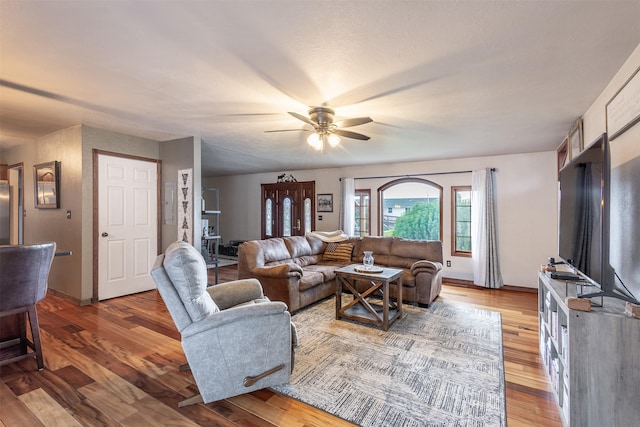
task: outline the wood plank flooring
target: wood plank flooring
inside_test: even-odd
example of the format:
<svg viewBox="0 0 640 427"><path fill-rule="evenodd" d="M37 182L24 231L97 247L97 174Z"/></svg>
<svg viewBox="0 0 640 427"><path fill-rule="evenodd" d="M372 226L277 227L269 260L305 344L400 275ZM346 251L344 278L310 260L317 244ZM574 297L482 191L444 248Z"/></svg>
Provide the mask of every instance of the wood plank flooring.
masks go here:
<svg viewBox="0 0 640 427"><path fill-rule="evenodd" d="M178 409L178 402L198 392L189 372L179 372L179 366L185 362L177 331L160 297L155 290L81 307L50 294L38 306L47 369L37 372L35 360L31 359L0 367L0 426L226 426L348 426L352 425L298 401L275 393L267 389L205 405L200 404ZM479 307L502 312L508 426L561 426L557 407L553 401L550 386L541 367L538 351L536 294L502 290L485 290L448 285L444 287L440 297L443 301ZM220 268L220 283L237 278L237 266Z"/></svg>

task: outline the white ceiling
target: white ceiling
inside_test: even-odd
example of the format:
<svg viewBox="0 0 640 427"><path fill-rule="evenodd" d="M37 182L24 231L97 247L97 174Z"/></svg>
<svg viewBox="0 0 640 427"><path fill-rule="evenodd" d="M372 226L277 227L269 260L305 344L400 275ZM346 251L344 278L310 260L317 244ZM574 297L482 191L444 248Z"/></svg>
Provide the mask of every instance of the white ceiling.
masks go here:
<svg viewBox="0 0 640 427"><path fill-rule="evenodd" d="M202 137L204 176L466 157L554 150L577 118L586 111L640 41L640 0L626 1L88 1L0 1L0 149L81 123L156 140L166 140L195 135ZM276 129L302 129L305 125L285 112L305 114L309 106L328 102L340 117L370 116L375 122L348 129L371 136L370 142L343 138L340 148L314 152L305 142L308 132L264 133Z"/></svg>

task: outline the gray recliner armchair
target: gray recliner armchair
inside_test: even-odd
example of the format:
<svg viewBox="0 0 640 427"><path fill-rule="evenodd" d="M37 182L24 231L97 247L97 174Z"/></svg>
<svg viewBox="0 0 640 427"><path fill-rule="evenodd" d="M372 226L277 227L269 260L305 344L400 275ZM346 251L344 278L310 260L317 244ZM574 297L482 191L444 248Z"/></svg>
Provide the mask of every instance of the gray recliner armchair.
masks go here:
<svg viewBox="0 0 640 427"><path fill-rule="evenodd" d="M179 241L171 244L164 253L157 258L151 274L181 336L183 349L200 394L180 402L179 407L200 402L208 403L271 386L289 382L293 361L293 348L298 340L286 305L281 302L272 302L264 296L260 282L254 279L234 281L207 287L207 271L206 264L200 253L191 245Z"/></svg>

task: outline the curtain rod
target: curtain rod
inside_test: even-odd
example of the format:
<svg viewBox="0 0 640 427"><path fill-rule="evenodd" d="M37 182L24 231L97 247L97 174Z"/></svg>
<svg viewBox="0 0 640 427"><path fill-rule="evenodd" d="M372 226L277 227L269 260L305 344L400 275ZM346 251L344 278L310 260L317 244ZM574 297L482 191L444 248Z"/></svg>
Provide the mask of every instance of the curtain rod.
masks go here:
<svg viewBox="0 0 640 427"><path fill-rule="evenodd" d="M470 173L474 171L470 170L463 170L465 171L460 171L438 172L431 173L411 174L399 175L385 176L359 177L353 179L355 180L378 179L395 178L413 177L439 175ZM491 168L490 167L491 171L496 171L496 168ZM340 177L340 182L342 179Z"/></svg>

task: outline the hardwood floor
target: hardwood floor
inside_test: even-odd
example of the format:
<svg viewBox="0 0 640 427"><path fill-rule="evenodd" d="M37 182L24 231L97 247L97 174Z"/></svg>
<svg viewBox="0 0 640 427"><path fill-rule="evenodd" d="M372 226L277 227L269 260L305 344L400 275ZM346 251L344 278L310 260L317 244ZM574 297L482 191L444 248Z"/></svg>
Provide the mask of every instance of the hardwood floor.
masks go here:
<svg viewBox="0 0 640 427"><path fill-rule="evenodd" d="M179 341L179 335L161 299L155 290L110 300L89 306L79 307L61 298L49 295L38 305L46 367L42 372L37 372L35 360L31 359L0 367L0 426L157 426L161 425L254 426L347 426L351 424L292 399L277 394L267 389L205 405L200 404L178 409L178 402L198 392L189 373L179 371L179 365L186 362ZM454 286L445 286L440 297L443 301L479 307L502 312L504 353L506 377L506 399L508 426L561 426L558 410L552 399L552 392L540 364L538 353L536 294L501 290L483 290ZM220 268L220 283L237 277L236 266Z"/></svg>

